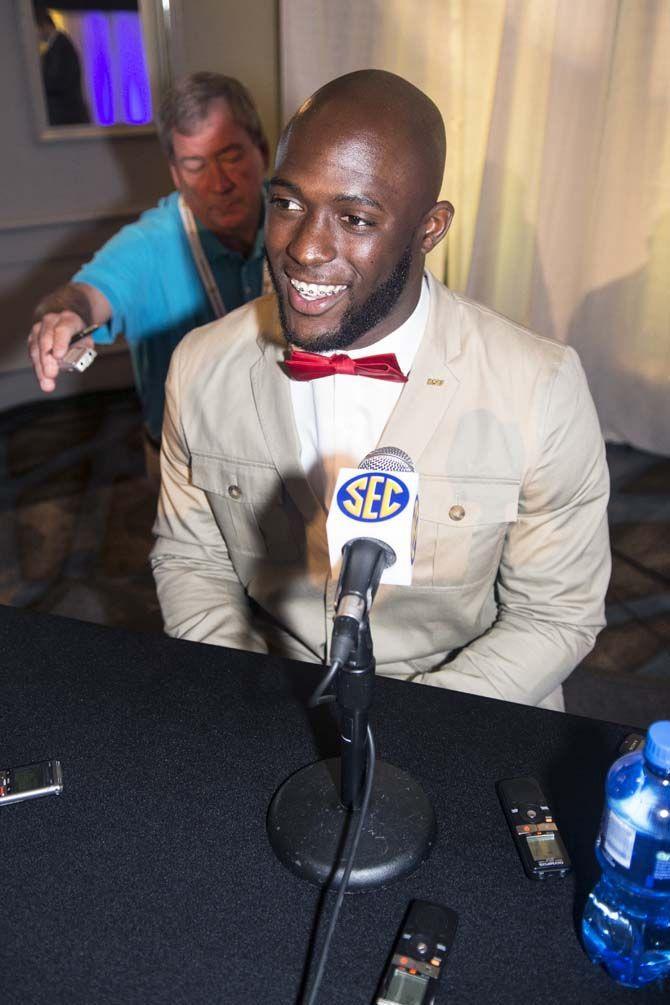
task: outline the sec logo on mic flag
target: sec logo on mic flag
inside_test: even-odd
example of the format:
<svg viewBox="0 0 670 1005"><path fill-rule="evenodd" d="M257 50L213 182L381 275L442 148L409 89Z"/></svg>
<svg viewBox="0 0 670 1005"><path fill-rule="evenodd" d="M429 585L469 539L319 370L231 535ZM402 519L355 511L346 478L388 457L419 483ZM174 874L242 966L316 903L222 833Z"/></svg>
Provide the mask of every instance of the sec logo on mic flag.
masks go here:
<svg viewBox="0 0 670 1005"><path fill-rule="evenodd" d="M346 516L355 520L370 523L378 523L398 516L408 504L410 495L407 485L396 476L386 473L365 472L351 478L342 485L337 493L337 505Z"/></svg>
<svg viewBox="0 0 670 1005"><path fill-rule="evenodd" d="M396 554L396 561L382 572L381 585L411 585L413 564L418 527L418 502L419 474L414 471L390 471L377 468L341 468L338 474L327 517L327 533L330 562L334 574L338 575L344 546L353 539L366 538L384 542Z"/></svg>

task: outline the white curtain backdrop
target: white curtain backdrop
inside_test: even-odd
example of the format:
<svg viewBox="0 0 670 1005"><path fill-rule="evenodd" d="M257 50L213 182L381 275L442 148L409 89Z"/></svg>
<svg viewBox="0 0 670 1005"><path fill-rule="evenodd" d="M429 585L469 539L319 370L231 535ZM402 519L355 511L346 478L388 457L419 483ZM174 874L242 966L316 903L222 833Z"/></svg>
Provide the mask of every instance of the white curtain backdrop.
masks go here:
<svg viewBox="0 0 670 1005"><path fill-rule="evenodd" d="M670 0L421 0L282 0L280 7L282 94L284 121L321 83L350 70L373 66L402 74L431 96L445 117L449 148L443 194L455 204L456 216L447 244L432 255L429 267L453 288L544 334L576 346L585 365L606 438L670 455Z"/></svg>

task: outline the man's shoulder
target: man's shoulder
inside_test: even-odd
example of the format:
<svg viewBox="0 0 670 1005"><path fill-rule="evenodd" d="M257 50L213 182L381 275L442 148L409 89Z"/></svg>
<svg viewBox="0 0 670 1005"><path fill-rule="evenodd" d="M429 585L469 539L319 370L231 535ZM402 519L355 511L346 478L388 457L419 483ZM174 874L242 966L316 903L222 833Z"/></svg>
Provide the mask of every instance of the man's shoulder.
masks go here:
<svg viewBox="0 0 670 1005"><path fill-rule="evenodd" d="M233 362L237 365L249 367L259 358L268 346L282 344L275 296L271 294L256 299L227 314L222 318L192 331L181 340L174 353L178 359L180 368L192 368L199 369L204 366L210 368L222 362Z"/></svg>
<svg viewBox="0 0 670 1005"><path fill-rule="evenodd" d="M157 205L142 212L137 219L125 225L108 240L100 251L109 250L115 254L143 254L150 248L164 256L171 253L175 246L174 237L179 234L181 228L178 204L179 194L175 192L168 196L161 198Z"/></svg>
<svg viewBox="0 0 670 1005"><path fill-rule="evenodd" d="M437 301L436 317L440 323L451 314L457 328L457 337L453 325L445 325L444 335L448 342L458 337L460 349L466 352L483 352L512 362L521 357L528 363L558 365L571 350L568 346L535 332L487 306L449 289L434 278L430 288Z"/></svg>
<svg viewBox="0 0 670 1005"><path fill-rule="evenodd" d="M508 351L534 352L540 357L559 359L565 354L566 346L546 336L540 334L518 323L493 309L460 295L454 295L459 308L469 323L473 332L480 332L485 337L494 337L500 341L500 348Z"/></svg>
<svg viewBox="0 0 670 1005"><path fill-rule="evenodd" d="M84 264L73 277L73 281L90 283L106 295L115 308L119 308L119 289L139 276L148 284L146 296L150 296L151 284L158 281L157 268L166 276L170 276L176 265L184 261L186 243L179 239L180 229L178 203L178 192L162 198L156 206L143 212L138 219L122 227L97 251L92 260ZM109 284L115 284L114 291Z"/></svg>
<svg viewBox="0 0 670 1005"><path fill-rule="evenodd" d="M153 234L164 235L166 230L180 229L179 198L179 192L172 192L167 196L160 198L156 205L143 211L133 223L128 224L126 229L150 236Z"/></svg>

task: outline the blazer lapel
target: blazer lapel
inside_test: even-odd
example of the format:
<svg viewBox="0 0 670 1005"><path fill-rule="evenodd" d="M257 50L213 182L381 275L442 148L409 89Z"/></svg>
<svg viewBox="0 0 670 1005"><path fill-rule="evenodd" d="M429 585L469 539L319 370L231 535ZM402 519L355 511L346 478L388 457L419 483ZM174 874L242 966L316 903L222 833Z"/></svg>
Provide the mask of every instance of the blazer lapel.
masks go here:
<svg viewBox="0 0 670 1005"><path fill-rule="evenodd" d="M428 272L431 302L429 317L425 334L419 346L408 380L379 440L379 446L395 446L405 451L417 465L420 457L442 418L458 391L460 381L453 365L448 364L460 354L461 341L460 322L457 307L450 292Z"/></svg>
<svg viewBox="0 0 670 1005"><path fill-rule="evenodd" d="M310 522L322 507L310 487L300 460L300 441L295 425L289 387L289 378L282 372L281 365L286 347L275 311L275 317L271 328L262 327L257 341L262 350L261 357L252 365L250 374L253 396L258 416L270 454L286 488L306 522Z"/></svg>

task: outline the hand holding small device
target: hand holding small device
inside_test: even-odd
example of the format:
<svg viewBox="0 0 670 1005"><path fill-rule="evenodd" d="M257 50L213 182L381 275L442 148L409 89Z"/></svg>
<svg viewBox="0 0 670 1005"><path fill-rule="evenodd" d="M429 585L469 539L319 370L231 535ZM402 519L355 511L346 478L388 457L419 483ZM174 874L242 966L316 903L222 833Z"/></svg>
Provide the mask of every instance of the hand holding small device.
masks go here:
<svg viewBox="0 0 670 1005"><path fill-rule="evenodd" d="M78 343L89 337L85 346L92 351L93 342L90 336L95 329L74 309L65 308L56 303L53 309L40 314L32 326L28 338L28 350L36 376L42 390L48 393L55 389L59 375L64 371L60 363L68 353L77 353L76 357L65 364L65 370L71 369L79 356L85 356L85 349ZM75 337L78 341L71 345Z"/></svg>
<svg viewBox="0 0 670 1005"><path fill-rule="evenodd" d="M83 346L78 344L98 329L99 325L92 324L78 332L71 338L68 349L64 356L58 361L59 369L65 371L73 371L82 372L90 366L97 356L95 349L90 345Z"/></svg>

